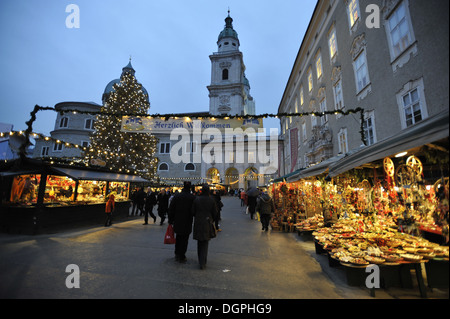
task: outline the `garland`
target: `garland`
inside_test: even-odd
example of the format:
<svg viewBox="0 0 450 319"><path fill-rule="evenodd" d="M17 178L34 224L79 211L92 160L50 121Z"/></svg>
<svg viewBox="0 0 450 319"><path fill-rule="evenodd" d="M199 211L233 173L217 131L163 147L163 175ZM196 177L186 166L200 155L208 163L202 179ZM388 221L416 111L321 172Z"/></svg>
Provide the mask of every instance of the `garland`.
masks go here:
<svg viewBox="0 0 450 319"><path fill-rule="evenodd" d="M119 117L128 116L158 118L160 118L164 120L175 119L182 117L193 119L211 118L212 119L229 119L231 118L244 119L275 118L292 117L315 116L321 117L327 115L340 114L345 116L358 113L360 114L360 130L361 140L366 146L367 144L364 131L364 109L359 107L355 109L348 109L347 111L339 110L331 111L315 112L279 113L275 114L267 113L256 115L216 115L204 116L197 113L176 113L158 114L131 113L123 112L125 113L98 111L82 111L74 109L57 110L53 107L44 107L36 105L30 114L31 116L30 120L26 122L27 128L24 133L25 137L25 140L19 148L19 154L22 159L26 157L26 148L30 143L29 138L32 133L32 127L33 123L36 119L36 114L40 111L46 111L48 110L58 112L62 115L65 113L97 115L102 115Z"/></svg>

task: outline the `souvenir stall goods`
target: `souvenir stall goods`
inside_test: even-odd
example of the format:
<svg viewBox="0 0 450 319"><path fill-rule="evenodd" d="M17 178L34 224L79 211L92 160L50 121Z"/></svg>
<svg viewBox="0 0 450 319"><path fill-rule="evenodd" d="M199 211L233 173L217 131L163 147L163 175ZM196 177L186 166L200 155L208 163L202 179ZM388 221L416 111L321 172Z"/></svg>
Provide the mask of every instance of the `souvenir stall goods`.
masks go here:
<svg viewBox="0 0 450 319"><path fill-rule="evenodd" d="M102 203L106 201L106 194L107 182L103 181L87 181L83 180L79 181L78 186L75 180L67 176L48 175L46 181L43 202L46 206L60 206L86 204ZM9 197L7 204L15 206L29 206L36 205L37 201L37 197L41 180L41 174L33 174L29 175L20 175L14 176ZM128 183L122 182L109 182L108 194L115 194L115 201L126 201L128 197Z"/></svg>
<svg viewBox="0 0 450 319"><path fill-rule="evenodd" d="M39 160L27 158L0 163L0 187L1 193L0 232L34 234L57 231L66 227L103 224L106 199L110 194L115 195L116 206L113 216L114 220L124 219L128 217L130 204L128 197L131 183L148 184L149 181L135 175L121 174L104 170L60 165L55 165Z"/></svg>
<svg viewBox="0 0 450 319"><path fill-rule="evenodd" d="M294 225L300 220L305 219L322 213L324 201L322 199L322 193L323 193L320 181L300 181L295 183L285 183L273 184L269 190L270 194L274 200L275 208L275 213L272 220L272 228L276 230L284 227L289 229L289 231L294 231L295 229Z"/></svg>
<svg viewBox="0 0 450 319"><path fill-rule="evenodd" d="M397 162L397 168L389 157L382 160L381 171L377 169L376 163L371 168L350 170L328 181L321 177L289 183L281 183L275 184L270 188L276 207L276 212L272 222L275 229L280 228L284 225L294 224L302 230L300 220L322 214L324 221L324 225L329 226L336 222L340 217L356 218L362 215L376 214L383 216L391 216L393 221L400 232L421 236L426 236L431 240L430 234L438 236L432 240L441 243L448 243L448 199L449 189L447 177L443 177L432 183L425 181L423 177L423 165L418 157L411 155L403 162Z"/></svg>
<svg viewBox="0 0 450 319"><path fill-rule="evenodd" d="M395 229L393 222L388 219L380 219L372 220L366 218L357 220L343 219L339 221L331 227L324 227L313 232L314 239L329 253L331 257L343 263L357 265L380 264L387 264L398 263L403 261L412 262L416 262L433 259L448 261L449 255L449 250L448 246L441 246L419 237L399 232Z"/></svg>

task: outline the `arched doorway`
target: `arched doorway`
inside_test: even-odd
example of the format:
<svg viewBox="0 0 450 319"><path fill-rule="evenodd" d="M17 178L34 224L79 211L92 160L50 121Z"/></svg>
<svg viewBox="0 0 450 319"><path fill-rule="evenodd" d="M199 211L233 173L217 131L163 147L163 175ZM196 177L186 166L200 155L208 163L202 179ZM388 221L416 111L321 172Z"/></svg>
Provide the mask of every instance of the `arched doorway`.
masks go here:
<svg viewBox="0 0 450 319"><path fill-rule="evenodd" d="M239 173L237 169L233 167L231 167L227 169L225 173L225 184L229 186L230 189L238 189L239 187Z"/></svg>
<svg viewBox="0 0 450 319"><path fill-rule="evenodd" d="M244 175L244 184L247 190L248 189L252 187L257 187L258 185L258 170L254 167L249 167L245 170Z"/></svg>
<svg viewBox="0 0 450 319"><path fill-rule="evenodd" d="M212 167L208 169L207 174L207 182L211 184L220 183L220 174L217 168L213 167Z"/></svg>

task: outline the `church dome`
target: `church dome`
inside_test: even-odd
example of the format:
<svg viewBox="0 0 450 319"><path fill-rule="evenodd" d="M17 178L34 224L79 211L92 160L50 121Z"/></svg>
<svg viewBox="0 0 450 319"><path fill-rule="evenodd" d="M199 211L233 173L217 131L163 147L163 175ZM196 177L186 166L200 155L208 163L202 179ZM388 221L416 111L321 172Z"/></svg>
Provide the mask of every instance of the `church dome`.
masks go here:
<svg viewBox="0 0 450 319"><path fill-rule="evenodd" d="M237 32L233 29L232 23L233 19L230 16L228 11L228 15L226 19L225 20L226 24L224 29L220 32L218 39L218 41L219 41L224 38L233 38L237 40L238 40L238 36Z"/></svg>
<svg viewBox="0 0 450 319"><path fill-rule="evenodd" d="M111 81L110 81L105 88L104 92L102 96L102 100L104 103L107 99L109 94L114 91L114 84L119 84L121 80L122 79L115 79ZM122 69L122 73L121 77L127 72L132 74L134 77L135 71L131 64L131 59L130 61L127 66L126 66ZM142 85L142 90L145 95L147 95L147 100L149 100L148 93L146 89Z"/></svg>

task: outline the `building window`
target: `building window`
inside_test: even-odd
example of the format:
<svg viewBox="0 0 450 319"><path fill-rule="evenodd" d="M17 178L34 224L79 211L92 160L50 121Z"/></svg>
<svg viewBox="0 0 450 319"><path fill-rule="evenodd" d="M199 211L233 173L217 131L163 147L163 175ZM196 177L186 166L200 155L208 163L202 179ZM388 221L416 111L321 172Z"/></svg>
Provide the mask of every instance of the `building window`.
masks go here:
<svg viewBox="0 0 450 319"><path fill-rule="evenodd" d="M170 152L170 143L162 143L164 142L160 143L160 152L158 153L163 154L169 154Z"/></svg>
<svg viewBox="0 0 450 319"><path fill-rule="evenodd" d="M324 97L320 100L319 104L319 108L322 113L327 111L326 102L326 98ZM325 125L328 121L328 119L327 114L325 114L320 117L319 118L319 125Z"/></svg>
<svg viewBox="0 0 450 319"><path fill-rule="evenodd" d="M314 114L310 116L311 120L311 128L315 128L313 127L317 126L317 118ZM311 112L315 112L317 111L315 105L315 100L311 100L309 104L309 108Z"/></svg>
<svg viewBox="0 0 450 319"><path fill-rule="evenodd" d="M82 148L88 148L90 146L90 142L88 141L81 141L81 144Z"/></svg>
<svg viewBox="0 0 450 319"><path fill-rule="evenodd" d="M353 64L355 73L356 83L357 92L359 92L363 90L369 83L369 78L367 66L366 55L365 50L363 50L360 55L356 58Z"/></svg>
<svg viewBox="0 0 450 319"><path fill-rule="evenodd" d="M60 121L60 123L59 127L62 128L67 128L68 126L68 117L62 117Z"/></svg>
<svg viewBox="0 0 450 319"><path fill-rule="evenodd" d="M394 72L408 62L413 57L417 55L418 49L412 25L409 9L409 0L405 0L401 1L398 1L398 5L390 10L388 8L384 8L383 13L384 23L391 60L392 68Z"/></svg>
<svg viewBox="0 0 450 319"><path fill-rule="evenodd" d="M85 126L84 128L89 130L93 130L94 129L94 125L95 121L94 119L86 119L85 122Z"/></svg>
<svg viewBox="0 0 450 319"><path fill-rule="evenodd" d="M54 146L53 151L56 152L62 152L63 148L63 144L61 143L55 143Z"/></svg>
<svg viewBox="0 0 450 319"><path fill-rule="evenodd" d="M302 123L302 129L303 141L306 142L307 140L307 134L306 127L306 123Z"/></svg>
<svg viewBox="0 0 450 319"><path fill-rule="evenodd" d="M248 163L256 163L256 161L255 152L251 151L249 151L248 154Z"/></svg>
<svg viewBox="0 0 450 319"><path fill-rule="evenodd" d="M402 100L403 102L403 108L406 122L406 126L410 126L422 120L422 115L420 102L419 95L417 88L413 90L412 90L403 96Z"/></svg>
<svg viewBox="0 0 450 319"><path fill-rule="evenodd" d="M403 1L395 10L388 19L388 23L390 32L390 38L394 55L395 57L401 54L412 42L412 38L408 21L406 11L405 4Z"/></svg>
<svg viewBox="0 0 450 319"><path fill-rule="evenodd" d="M341 80L338 80L333 87L334 96L335 106L335 110L343 110L344 106L343 97L342 85Z"/></svg>
<svg viewBox="0 0 450 319"><path fill-rule="evenodd" d="M158 166L158 170L161 171L168 171L169 169L169 167L167 163L162 163Z"/></svg>
<svg viewBox="0 0 450 319"><path fill-rule="evenodd" d="M49 146L43 146L41 150L41 155L42 157L50 155L49 154Z"/></svg>
<svg viewBox="0 0 450 319"><path fill-rule="evenodd" d="M300 105L303 106L304 102L304 95L303 86L301 86L300 91Z"/></svg>
<svg viewBox="0 0 450 319"><path fill-rule="evenodd" d="M318 83L321 79L322 77L322 63L321 56L320 51L316 57L316 62L315 60L316 67L317 79Z"/></svg>
<svg viewBox="0 0 450 319"><path fill-rule="evenodd" d="M229 73L228 69L223 69L222 72L222 80L228 80L228 77Z"/></svg>
<svg viewBox="0 0 450 319"><path fill-rule="evenodd" d="M359 11L359 7L358 0L349 0L348 3L347 8L349 17L350 29L352 29L355 25L356 23L359 19L360 14Z"/></svg>
<svg viewBox="0 0 450 319"><path fill-rule="evenodd" d="M428 117L428 113L426 103L423 82L423 78L414 81L410 81L404 85L403 89L397 94L397 99L400 112L402 128L405 128L415 124L420 121Z"/></svg>
<svg viewBox="0 0 450 319"><path fill-rule="evenodd" d="M337 53L337 45L336 34L336 30L333 28L329 35L328 42L330 54L330 60L333 61Z"/></svg>
<svg viewBox="0 0 450 319"><path fill-rule="evenodd" d="M192 163L188 163L187 165L186 163L184 170L187 171L195 171L195 165Z"/></svg>
<svg viewBox="0 0 450 319"><path fill-rule="evenodd" d="M186 153L196 153L197 151L197 142L195 141L191 141L193 142L187 142L186 145L185 149Z"/></svg>
<svg viewBox="0 0 450 319"><path fill-rule="evenodd" d="M311 67L310 67L308 71L308 87L309 93L311 93L313 89L313 79Z"/></svg>
<svg viewBox="0 0 450 319"><path fill-rule="evenodd" d="M374 113L373 111L365 113L365 116L363 124L363 128L366 141L367 145L371 145L375 143L376 141L375 131L374 118Z"/></svg>
<svg viewBox="0 0 450 319"><path fill-rule="evenodd" d="M348 151L347 138L347 129L342 127L338 133L339 152L339 153L344 154L346 154Z"/></svg>

